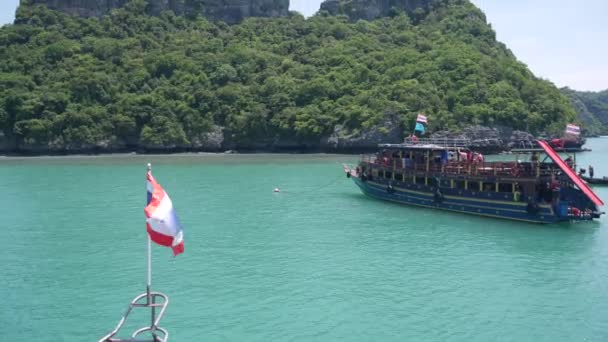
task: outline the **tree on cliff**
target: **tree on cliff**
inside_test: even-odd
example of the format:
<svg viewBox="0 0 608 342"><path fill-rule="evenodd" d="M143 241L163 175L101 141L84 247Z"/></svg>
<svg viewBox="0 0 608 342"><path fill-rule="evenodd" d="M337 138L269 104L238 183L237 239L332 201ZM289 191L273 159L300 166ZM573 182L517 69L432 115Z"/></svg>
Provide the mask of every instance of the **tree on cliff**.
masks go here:
<svg viewBox="0 0 608 342"><path fill-rule="evenodd" d="M346 16L332 16L324 12L307 20L294 12L287 18L249 18L237 26L211 22L201 17L177 16L169 11L155 17L145 15L137 5L139 0L104 17L87 19L68 15L39 6L19 7L16 24L0 28L0 128L17 149L66 150L120 148L206 148L207 134L223 126L226 141L241 146L262 146L284 141L314 145L331 134L338 125L353 135L379 126L396 116L402 128L409 127L418 111L432 116L430 129L458 129L465 124L505 125L535 131L561 131L567 121L574 120L575 114L567 100L551 83L537 78L498 41L482 12L465 0L441 0L414 24L410 15L402 12L372 21L351 22Z"/></svg>

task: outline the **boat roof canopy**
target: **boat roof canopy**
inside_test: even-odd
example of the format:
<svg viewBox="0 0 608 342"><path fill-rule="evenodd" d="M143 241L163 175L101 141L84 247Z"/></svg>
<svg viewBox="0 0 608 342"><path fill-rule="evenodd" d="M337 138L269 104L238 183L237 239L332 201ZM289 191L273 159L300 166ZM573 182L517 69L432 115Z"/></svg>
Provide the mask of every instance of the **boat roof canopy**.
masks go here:
<svg viewBox="0 0 608 342"><path fill-rule="evenodd" d="M386 149L416 151L459 151L457 150L464 151L468 151L469 149L465 147L445 146L440 145L436 144L417 144L406 143L402 144L379 144L378 147L382 149Z"/></svg>

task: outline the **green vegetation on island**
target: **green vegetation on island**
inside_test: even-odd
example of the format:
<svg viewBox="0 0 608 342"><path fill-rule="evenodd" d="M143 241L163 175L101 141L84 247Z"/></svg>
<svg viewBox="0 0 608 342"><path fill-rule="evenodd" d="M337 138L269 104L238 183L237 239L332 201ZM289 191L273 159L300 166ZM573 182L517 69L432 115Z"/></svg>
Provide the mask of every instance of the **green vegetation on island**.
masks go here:
<svg viewBox="0 0 608 342"><path fill-rule="evenodd" d="M20 6L15 24L0 28L0 130L0 147L17 152L142 150L220 150L226 148L279 148L287 146L307 146L323 148L324 141L333 135L360 136L372 130L388 135L390 130L410 131L417 113L422 112L430 117L429 130L459 130L466 124L499 125L535 132L562 132L566 122L575 120L576 114L569 102L552 83L535 77L496 37L481 11L466 0L437 0L429 10L407 14L394 10L390 16L372 21L350 22L347 16L332 16L323 11L308 20L295 12L284 18L250 18L237 25L211 22L199 16L177 16L168 11L156 17L145 15L146 1L134 0L106 16L88 19L71 16L39 6Z"/></svg>

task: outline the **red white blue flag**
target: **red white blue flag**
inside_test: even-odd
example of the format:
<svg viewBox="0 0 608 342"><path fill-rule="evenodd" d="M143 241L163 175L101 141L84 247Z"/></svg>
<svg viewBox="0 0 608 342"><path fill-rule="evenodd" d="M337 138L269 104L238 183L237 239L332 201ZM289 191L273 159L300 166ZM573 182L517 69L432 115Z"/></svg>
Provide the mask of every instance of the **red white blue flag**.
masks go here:
<svg viewBox="0 0 608 342"><path fill-rule="evenodd" d="M426 116L422 114L418 114L417 117L416 122L421 123L426 123L424 124L428 123L427 116Z"/></svg>
<svg viewBox="0 0 608 342"><path fill-rule="evenodd" d="M566 128L566 132L567 134L576 135L580 135L581 131L579 126L572 124L568 124Z"/></svg>
<svg viewBox="0 0 608 342"><path fill-rule="evenodd" d="M147 205L144 210L146 217L147 231L152 241L162 246L171 247L175 256L184 252L183 232L181 224L174 210L171 199L161 186L155 180L150 171L147 171Z"/></svg>

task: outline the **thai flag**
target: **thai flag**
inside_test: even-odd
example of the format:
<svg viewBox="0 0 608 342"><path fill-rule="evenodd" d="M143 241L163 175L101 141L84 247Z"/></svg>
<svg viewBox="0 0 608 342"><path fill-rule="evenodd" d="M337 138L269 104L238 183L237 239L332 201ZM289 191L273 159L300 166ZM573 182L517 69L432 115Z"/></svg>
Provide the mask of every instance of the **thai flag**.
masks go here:
<svg viewBox="0 0 608 342"><path fill-rule="evenodd" d="M175 256L184 252L183 232L181 224L173 208L171 199L161 186L155 180L150 171L147 171L147 205L144 210L146 217L147 231L152 241L162 246L171 247Z"/></svg>
<svg viewBox="0 0 608 342"><path fill-rule="evenodd" d="M579 126L572 124L568 124L566 128L566 134L576 135L580 135L581 131Z"/></svg>
<svg viewBox="0 0 608 342"><path fill-rule="evenodd" d="M418 114L417 117L416 122L421 123L425 123L426 125L427 121L427 117L426 116L422 114Z"/></svg>

